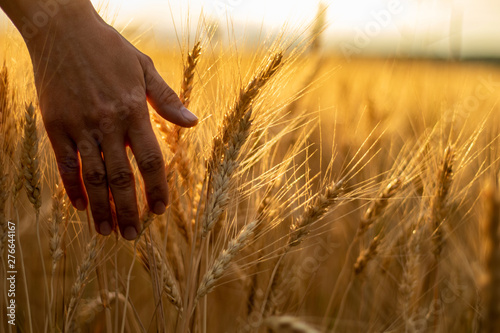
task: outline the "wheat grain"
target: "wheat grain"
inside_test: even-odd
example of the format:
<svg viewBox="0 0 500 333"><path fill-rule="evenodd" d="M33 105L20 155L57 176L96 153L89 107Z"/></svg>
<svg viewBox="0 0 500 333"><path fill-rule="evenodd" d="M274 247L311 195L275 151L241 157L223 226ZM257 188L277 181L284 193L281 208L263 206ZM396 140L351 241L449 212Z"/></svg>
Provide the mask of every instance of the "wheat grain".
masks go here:
<svg viewBox="0 0 500 333"><path fill-rule="evenodd" d="M375 200L371 202L369 206L365 212L362 219L357 232L357 237L361 237L369 228L373 223L383 212L389 203L389 199L393 197L401 187L403 183L402 178L398 177L391 181L389 183L378 196Z"/></svg>
<svg viewBox="0 0 500 333"><path fill-rule="evenodd" d="M368 263L377 255L378 251L378 247L380 243L381 240L379 236L376 236L371 242L368 248L369 249L364 250L358 257L355 264L354 265L354 271L356 275L360 275L364 270Z"/></svg>

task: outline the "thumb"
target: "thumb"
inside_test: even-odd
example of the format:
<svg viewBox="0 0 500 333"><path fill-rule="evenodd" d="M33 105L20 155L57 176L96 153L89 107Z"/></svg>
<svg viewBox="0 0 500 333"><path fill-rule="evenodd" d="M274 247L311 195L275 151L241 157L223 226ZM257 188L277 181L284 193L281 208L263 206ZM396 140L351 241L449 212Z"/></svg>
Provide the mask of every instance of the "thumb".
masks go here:
<svg viewBox="0 0 500 333"><path fill-rule="evenodd" d="M198 122L197 116L185 108L177 95L164 81L155 68L152 61L148 58L143 65L145 77L147 98L152 107L157 111L159 115L168 121L183 127L190 127L195 126Z"/></svg>

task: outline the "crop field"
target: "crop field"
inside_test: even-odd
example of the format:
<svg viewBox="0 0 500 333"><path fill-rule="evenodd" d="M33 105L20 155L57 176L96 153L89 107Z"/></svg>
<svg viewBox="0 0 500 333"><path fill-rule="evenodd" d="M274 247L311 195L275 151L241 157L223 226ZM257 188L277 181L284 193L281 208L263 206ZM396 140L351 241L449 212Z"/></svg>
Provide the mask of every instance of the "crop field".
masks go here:
<svg viewBox="0 0 500 333"><path fill-rule="evenodd" d="M312 24L312 33L289 33L263 38L258 47L246 45L236 37L229 44L216 41L210 28L201 28L195 36L181 36L178 47L169 49L141 45L141 38L130 38L143 52L151 56L162 76L200 120L197 126L184 130L165 121L151 108L150 117L165 159L170 202L164 215L155 215L147 208L143 182L133 155L129 155L134 170L143 230L136 241L125 241L117 230L106 238L96 233L90 210L79 212L70 203L61 184L54 155L41 120L29 57L19 37L9 35L1 36L0 73L0 323L2 332L477 332L494 332L500 325L500 193L499 186L500 156L500 67L483 63L413 59L345 58L328 52L321 44L321 32ZM15 326L9 324L11 292L15 294Z"/></svg>

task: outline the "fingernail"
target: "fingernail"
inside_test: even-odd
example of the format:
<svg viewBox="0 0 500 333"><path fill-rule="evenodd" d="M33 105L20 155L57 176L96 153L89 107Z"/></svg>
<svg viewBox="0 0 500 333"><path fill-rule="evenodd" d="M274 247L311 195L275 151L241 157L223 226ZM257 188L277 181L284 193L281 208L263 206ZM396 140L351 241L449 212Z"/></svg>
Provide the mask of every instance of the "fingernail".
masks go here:
<svg viewBox="0 0 500 333"><path fill-rule="evenodd" d="M197 123L198 121L198 117L188 110L187 108L183 107L181 109L181 113L185 120L186 120L190 123Z"/></svg>
<svg viewBox="0 0 500 333"><path fill-rule="evenodd" d="M77 210L82 211L86 209L86 206L84 201L82 201L84 200L80 198L78 199L77 199L75 203L75 208L76 206Z"/></svg>
<svg viewBox="0 0 500 333"><path fill-rule="evenodd" d="M166 208L165 204L161 201L159 201L155 203L153 211L156 215L161 215L165 212Z"/></svg>
<svg viewBox="0 0 500 333"><path fill-rule="evenodd" d="M123 237L128 240L134 240L137 236L137 231L133 226L129 226L125 228L123 233Z"/></svg>
<svg viewBox="0 0 500 333"><path fill-rule="evenodd" d="M109 222L105 221L106 222L101 222L99 225L99 230L102 235L106 236L110 234L112 230L110 225Z"/></svg>

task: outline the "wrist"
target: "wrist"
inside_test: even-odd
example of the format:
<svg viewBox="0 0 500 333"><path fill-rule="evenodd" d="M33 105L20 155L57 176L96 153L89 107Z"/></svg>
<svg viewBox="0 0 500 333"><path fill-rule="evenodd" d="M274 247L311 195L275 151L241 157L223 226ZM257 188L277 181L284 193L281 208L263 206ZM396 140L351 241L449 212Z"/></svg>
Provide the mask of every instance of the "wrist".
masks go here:
<svg viewBox="0 0 500 333"><path fill-rule="evenodd" d="M84 29L87 24L98 19L99 17L89 0L23 0L14 2L14 5L4 9L13 22L25 41L29 49L32 46L40 43L47 43L47 36L63 36L76 29Z"/></svg>

